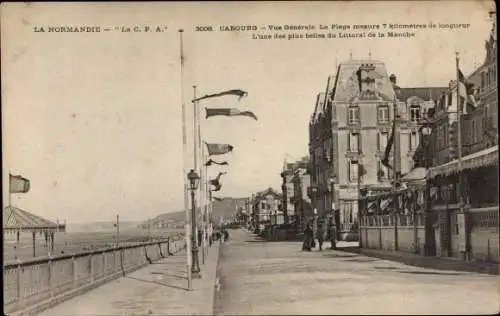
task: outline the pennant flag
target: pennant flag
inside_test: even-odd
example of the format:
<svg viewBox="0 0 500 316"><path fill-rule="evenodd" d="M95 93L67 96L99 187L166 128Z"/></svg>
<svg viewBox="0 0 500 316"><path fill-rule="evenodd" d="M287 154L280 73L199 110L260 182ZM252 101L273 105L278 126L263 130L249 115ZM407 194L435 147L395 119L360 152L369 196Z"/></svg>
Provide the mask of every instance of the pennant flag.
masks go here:
<svg viewBox="0 0 500 316"><path fill-rule="evenodd" d="M215 188L211 191L216 192L221 190L221 186L222 186L219 182L216 186L215 184Z"/></svg>
<svg viewBox="0 0 500 316"><path fill-rule="evenodd" d="M208 118L214 116L245 116L258 120L257 116L252 112L250 111L242 111L238 109L234 108L206 108L206 118Z"/></svg>
<svg viewBox="0 0 500 316"><path fill-rule="evenodd" d="M361 177L365 175L366 175L367 172L363 164L359 164L358 167L359 176L361 176Z"/></svg>
<svg viewBox="0 0 500 316"><path fill-rule="evenodd" d="M10 178L10 193L26 193L29 191L30 187L30 180L26 179L19 175L13 175L9 174Z"/></svg>
<svg viewBox="0 0 500 316"><path fill-rule="evenodd" d="M218 155L222 155L228 153L232 151L234 147L232 145L226 144L222 144L206 143L208 151L209 156Z"/></svg>
<svg viewBox="0 0 500 316"><path fill-rule="evenodd" d="M468 82L468 81L463 74L460 69L458 69L459 89L459 95L463 97L466 101L467 99L467 104L469 104L473 106L473 107L477 107L477 103L475 99L475 85L472 83Z"/></svg>
<svg viewBox="0 0 500 316"><path fill-rule="evenodd" d="M382 164L386 167L390 169L393 169L391 165L389 164L389 160L390 152L391 152L394 141L395 128L396 126L395 121L393 121L392 131L385 149L384 155L381 161Z"/></svg>
<svg viewBox="0 0 500 316"><path fill-rule="evenodd" d="M248 92L238 89L231 89L233 90L229 90L222 92L214 94L206 95L204 96L193 100L192 102L194 102L210 98L219 97L229 95L234 95L239 97L238 100L241 100L241 98L246 97L248 94Z"/></svg>
<svg viewBox="0 0 500 316"><path fill-rule="evenodd" d="M211 191L220 191L221 187L222 186L220 182L220 177L225 174L227 173L225 172L219 172L219 173L215 179L210 180L210 184L214 186L216 188Z"/></svg>
<svg viewBox="0 0 500 316"><path fill-rule="evenodd" d="M212 164L223 165L228 165L228 162L227 161L219 162L215 161L211 159L210 159L206 162L205 166L211 166Z"/></svg>

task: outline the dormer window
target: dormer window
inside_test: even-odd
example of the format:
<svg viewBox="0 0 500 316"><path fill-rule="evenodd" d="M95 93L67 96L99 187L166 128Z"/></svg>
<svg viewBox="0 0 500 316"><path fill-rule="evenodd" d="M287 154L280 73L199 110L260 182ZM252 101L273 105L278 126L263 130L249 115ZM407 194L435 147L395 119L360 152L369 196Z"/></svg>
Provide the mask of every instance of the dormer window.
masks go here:
<svg viewBox="0 0 500 316"><path fill-rule="evenodd" d="M416 122L420 121L421 113L421 109L419 105L411 105L410 108L410 119L412 122Z"/></svg>

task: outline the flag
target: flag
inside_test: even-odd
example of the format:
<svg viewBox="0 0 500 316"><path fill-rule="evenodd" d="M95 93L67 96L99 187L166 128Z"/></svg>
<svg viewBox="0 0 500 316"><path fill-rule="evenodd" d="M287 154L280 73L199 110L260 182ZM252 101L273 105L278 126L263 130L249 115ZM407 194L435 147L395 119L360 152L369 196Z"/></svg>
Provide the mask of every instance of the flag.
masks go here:
<svg viewBox="0 0 500 316"><path fill-rule="evenodd" d="M30 187L30 180L26 179L19 175L13 175L9 174L10 178L10 186L9 184L10 189L10 193L26 193L29 191Z"/></svg>
<svg viewBox="0 0 500 316"><path fill-rule="evenodd" d="M367 172L363 164L358 164L358 168L359 176L361 177L365 175L366 175Z"/></svg>
<svg viewBox="0 0 500 316"><path fill-rule="evenodd" d="M211 159L210 159L206 162L205 166L211 166L212 164L223 165L228 165L228 162L227 161L219 162L215 161Z"/></svg>
<svg viewBox="0 0 500 316"><path fill-rule="evenodd" d="M228 153L232 151L234 147L232 145L226 144L222 144L206 143L208 151L209 156L218 155L222 155Z"/></svg>
<svg viewBox="0 0 500 316"><path fill-rule="evenodd" d="M475 99L475 85L472 83L468 82L468 81L463 74L459 68L458 71L458 76L459 82L458 87L460 96L464 97L465 100L467 100L467 104L469 104L473 106L473 107L477 107L477 103Z"/></svg>
<svg viewBox="0 0 500 316"><path fill-rule="evenodd" d="M206 95L199 98L193 100L192 102L194 102L210 98L223 96L228 95L234 95L239 97L238 100L241 100L241 98L246 97L248 94L248 92L238 89L231 89L233 90L229 90L214 94Z"/></svg>
<svg viewBox="0 0 500 316"><path fill-rule="evenodd" d="M381 161L382 164L386 167L390 169L392 169L392 167L389 163L389 159L390 153L391 152L394 141L395 128L396 126L395 121L393 122L392 131L385 149L384 155Z"/></svg>
<svg viewBox="0 0 500 316"><path fill-rule="evenodd" d="M219 172L219 173L215 179L211 179L209 183L215 187L216 188L211 191L219 191L221 188L220 177L225 174L227 173L225 172Z"/></svg>
<svg viewBox="0 0 500 316"><path fill-rule="evenodd" d="M245 116L258 120L257 116L252 112L250 111L242 111L236 108L206 108L206 118L208 118L214 116Z"/></svg>

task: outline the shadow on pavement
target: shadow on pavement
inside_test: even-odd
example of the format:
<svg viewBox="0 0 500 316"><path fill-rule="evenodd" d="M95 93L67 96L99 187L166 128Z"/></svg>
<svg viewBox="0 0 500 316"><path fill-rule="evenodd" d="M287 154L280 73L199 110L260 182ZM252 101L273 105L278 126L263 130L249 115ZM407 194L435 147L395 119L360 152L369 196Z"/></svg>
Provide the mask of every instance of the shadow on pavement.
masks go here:
<svg viewBox="0 0 500 316"><path fill-rule="evenodd" d="M186 291L190 291L189 290L188 288L175 285L161 282L157 281L142 279L130 276L127 276L127 278L135 280L142 282L153 284L156 284L172 288ZM183 277L179 277L177 278L181 278L185 279Z"/></svg>
<svg viewBox="0 0 500 316"><path fill-rule="evenodd" d="M357 258L359 259L354 258L354 259L345 260L345 261L352 262L361 262L359 263L368 262L379 261L378 259L370 258Z"/></svg>
<svg viewBox="0 0 500 316"><path fill-rule="evenodd" d="M324 257L337 258L352 258L361 257L358 255L351 255L335 253L324 253L323 255Z"/></svg>
<svg viewBox="0 0 500 316"><path fill-rule="evenodd" d="M431 275L448 275L452 276L463 275L460 273L453 273L447 272L447 273L428 271L398 271L399 273L408 274L412 274Z"/></svg>
<svg viewBox="0 0 500 316"><path fill-rule="evenodd" d="M400 268L396 267L374 267L375 269L382 270L396 270Z"/></svg>

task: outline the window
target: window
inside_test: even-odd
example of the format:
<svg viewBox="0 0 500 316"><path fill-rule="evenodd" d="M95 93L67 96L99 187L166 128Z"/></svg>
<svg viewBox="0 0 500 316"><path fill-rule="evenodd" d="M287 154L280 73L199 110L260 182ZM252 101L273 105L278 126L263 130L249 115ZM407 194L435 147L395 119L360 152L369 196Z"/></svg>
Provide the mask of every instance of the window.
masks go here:
<svg viewBox="0 0 500 316"><path fill-rule="evenodd" d="M349 133L348 138L348 144L349 152L359 152L359 139L360 141L359 134L357 133Z"/></svg>
<svg viewBox="0 0 500 316"><path fill-rule="evenodd" d="M418 146L418 140L417 133L415 132L411 132L409 136L409 150L411 151L415 150Z"/></svg>
<svg viewBox="0 0 500 316"><path fill-rule="evenodd" d="M357 181L358 179L358 165L357 161L353 161L355 160L349 162L349 180L352 181Z"/></svg>
<svg viewBox="0 0 500 316"><path fill-rule="evenodd" d="M389 120L389 108L387 105L383 105L378 107L378 119L379 123L387 123Z"/></svg>
<svg viewBox="0 0 500 316"><path fill-rule="evenodd" d="M360 119L360 116L359 107L349 107L348 112L348 123L351 124L355 124L359 123Z"/></svg>
<svg viewBox="0 0 500 316"><path fill-rule="evenodd" d="M378 135L378 150L381 151L385 151L386 147L387 147L388 139L388 133L386 132L380 132Z"/></svg>
<svg viewBox="0 0 500 316"><path fill-rule="evenodd" d="M267 203L263 202L261 204L261 210L265 210L266 208L266 204Z"/></svg>
<svg viewBox="0 0 500 316"><path fill-rule="evenodd" d="M481 72L481 90L483 90L485 86L485 73L483 72Z"/></svg>
<svg viewBox="0 0 500 316"><path fill-rule="evenodd" d="M449 92L447 96L448 101L447 104L449 106L453 105L452 104L452 92Z"/></svg>
<svg viewBox="0 0 500 316"><path fill-rule="evenodd" d="M420 106L416 105L412 105L410 108L410 120L413 122L418 122L420 119Z"/></svg>

